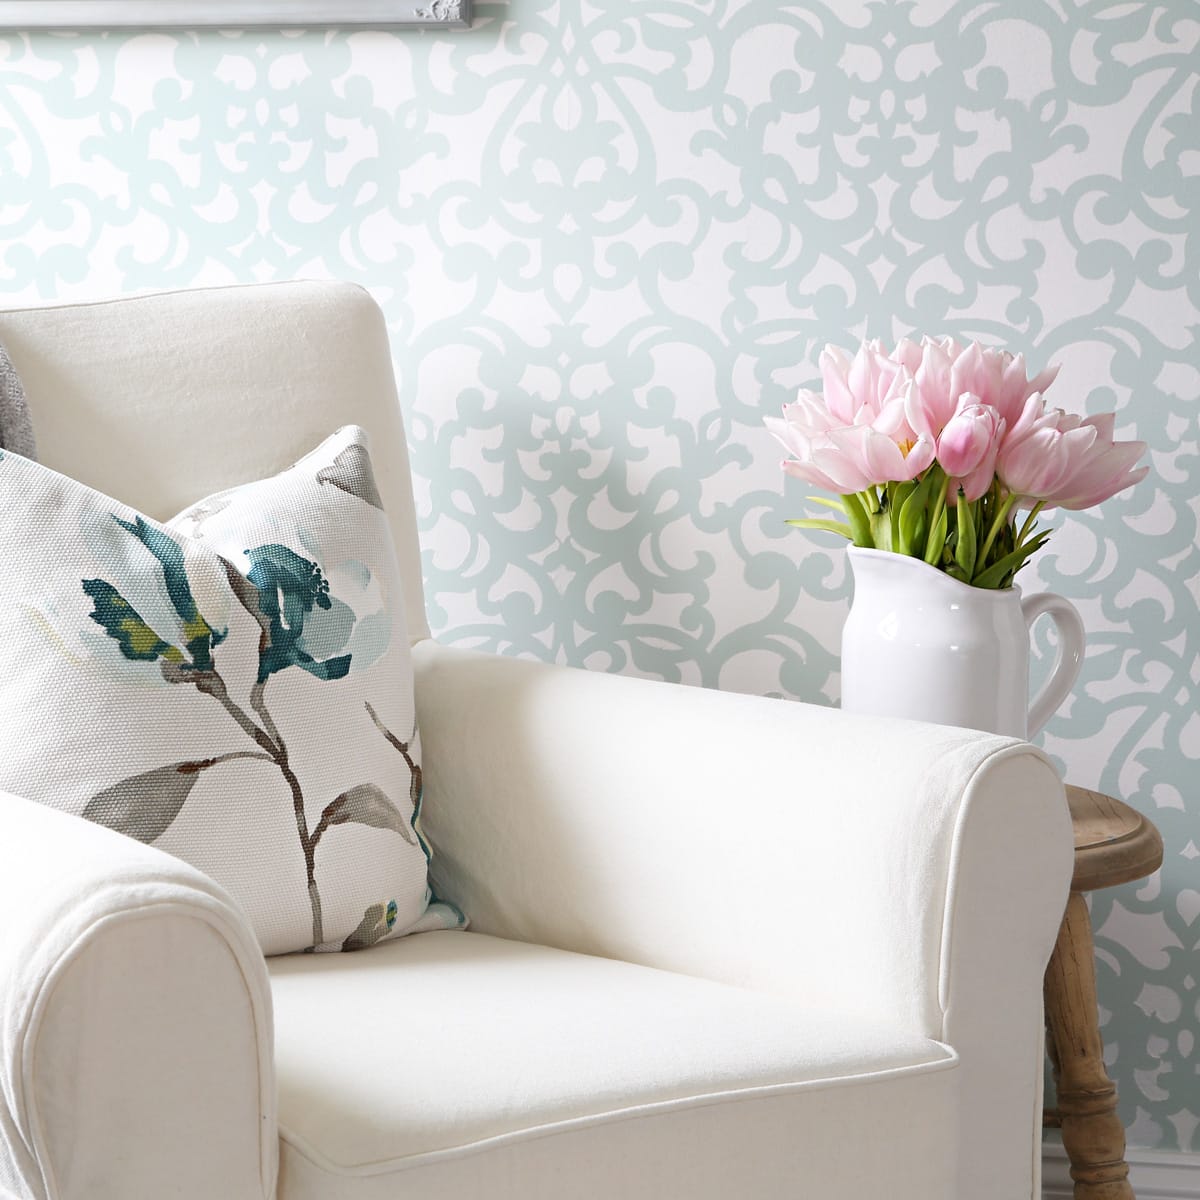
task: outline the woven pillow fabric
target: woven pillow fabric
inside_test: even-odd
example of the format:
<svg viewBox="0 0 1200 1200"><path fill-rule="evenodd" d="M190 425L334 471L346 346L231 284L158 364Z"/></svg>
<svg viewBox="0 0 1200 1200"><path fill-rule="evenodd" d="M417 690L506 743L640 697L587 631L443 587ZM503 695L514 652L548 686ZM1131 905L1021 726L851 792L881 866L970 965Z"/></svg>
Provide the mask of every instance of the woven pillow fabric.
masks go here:
<svg viewBox="0 0 1200 1200"><path fill-rule="evenodd" d="M8 451L0 461L0 758L0 789L83 816L190 862L227 888L247 914L265 953L358 949L399 934L463 924L453 907L430 903L427 850L419 834L420 771L409 644L391 533L374 484L364 431L347 426L282 474L208 497L163 525L112 499Z"/></svg>

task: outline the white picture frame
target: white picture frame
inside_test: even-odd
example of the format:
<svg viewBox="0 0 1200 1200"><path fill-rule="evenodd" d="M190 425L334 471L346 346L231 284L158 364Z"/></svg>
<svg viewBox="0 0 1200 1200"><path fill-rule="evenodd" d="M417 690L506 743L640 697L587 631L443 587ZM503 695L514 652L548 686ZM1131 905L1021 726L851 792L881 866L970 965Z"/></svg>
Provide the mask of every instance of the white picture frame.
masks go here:
<svg viewBox="0 0 1200 1200"><path fill-rule="evenodd" d="M174 26L247 27L301 27L365 25L390 28L459 28L471 25L471 0L0 0L0 29L158 28Z"/></svg>

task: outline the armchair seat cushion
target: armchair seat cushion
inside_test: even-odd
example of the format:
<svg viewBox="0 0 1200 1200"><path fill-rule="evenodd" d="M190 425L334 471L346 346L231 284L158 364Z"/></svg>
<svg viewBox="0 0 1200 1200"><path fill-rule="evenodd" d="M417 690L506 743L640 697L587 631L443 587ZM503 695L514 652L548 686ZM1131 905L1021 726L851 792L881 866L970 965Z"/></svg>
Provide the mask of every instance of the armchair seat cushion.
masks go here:
<svg viewBox="0 0 1200 1200"><path fill-rule="evenodd" d="M282 1151L280 1200L390 1200L402 1196L583 1196L662 1197L795 1196L803 1183L815 1195L949 1196L956 1058L946 1046L896 1028L866 1025L837 1012L810 1012L803 1002L605 959L475 934L433 933L380 946L371 955L289 957L270 962L275 1006Z"/></svg>

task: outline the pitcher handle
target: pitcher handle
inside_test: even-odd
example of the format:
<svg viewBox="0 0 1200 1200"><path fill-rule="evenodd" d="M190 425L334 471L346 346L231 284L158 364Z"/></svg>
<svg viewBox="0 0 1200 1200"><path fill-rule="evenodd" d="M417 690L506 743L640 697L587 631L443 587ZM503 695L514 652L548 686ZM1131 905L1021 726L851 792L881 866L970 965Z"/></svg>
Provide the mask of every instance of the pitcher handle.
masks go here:
<svg viewBox="0 0 1200 1200"><path fill-rule="evenodd" d="M1049 678L1030 706L1028 718L1028 738L1034 737L1063 703L1077 679L1082 666L1085 643L1085 631L1082 619L1077 609L1065 598L1053 593L1037 593L1021 599L1021 607L1027 627L1030 631L1038 616L1050 615L1058 631L1058 643L1055 663Z"/></svg>

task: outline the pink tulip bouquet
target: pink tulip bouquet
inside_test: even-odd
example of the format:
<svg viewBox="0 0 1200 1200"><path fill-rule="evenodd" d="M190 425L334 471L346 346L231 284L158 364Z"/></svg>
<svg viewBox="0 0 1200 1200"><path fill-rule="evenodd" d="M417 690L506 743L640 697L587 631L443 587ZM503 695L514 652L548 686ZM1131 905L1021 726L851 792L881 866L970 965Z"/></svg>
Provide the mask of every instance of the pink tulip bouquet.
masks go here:
<svg viewBox="0 0 1200 1200"><path fill-rule="evenodd" d="M900 341L890 354L878 340L864 343L855 355L828 345L819 359L825 393L804 392L766 425L792 455L781 464L786 472L841 497L810 499L841 514L841 519L796 519L788 524L838 533L859 546L917 557L960 580L980 588L1007 588L1028 557L1043 545L1051 531L1037 528L1037 516L1048 507L1083 510L1142 480L1149 468L1134 468L1146 445L1113 441L1114 413L1084 419L1046 406L1042 395L1057 375L1057 366L1029 379L1023 356L947 338Z"/></svg>

